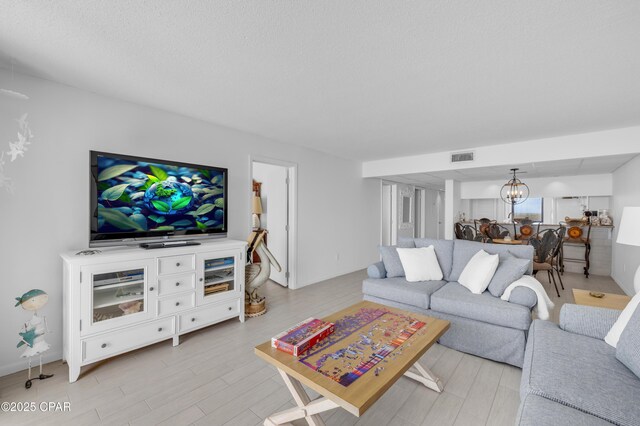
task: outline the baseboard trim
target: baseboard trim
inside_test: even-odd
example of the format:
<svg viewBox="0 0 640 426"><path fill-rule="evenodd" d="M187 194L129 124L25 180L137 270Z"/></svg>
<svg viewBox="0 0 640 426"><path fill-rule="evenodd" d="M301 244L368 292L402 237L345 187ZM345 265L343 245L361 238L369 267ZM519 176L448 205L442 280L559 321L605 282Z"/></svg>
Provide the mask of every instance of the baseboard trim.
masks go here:
<svg viewBox="0 0 640 426"><path fill-rule="evenodd" d="M18 372L27 370L28 366L28 362L26 358L21 358L16 361L12 363L0 366L0 377L1 377ZM42 359L44 364L60 360L62 359L62 353L58 351L59 352L54 352L43 355ZM38 368L38 357L34 357L32 364L32 368ZM26 371L25 375L26 378Z"/></svg>

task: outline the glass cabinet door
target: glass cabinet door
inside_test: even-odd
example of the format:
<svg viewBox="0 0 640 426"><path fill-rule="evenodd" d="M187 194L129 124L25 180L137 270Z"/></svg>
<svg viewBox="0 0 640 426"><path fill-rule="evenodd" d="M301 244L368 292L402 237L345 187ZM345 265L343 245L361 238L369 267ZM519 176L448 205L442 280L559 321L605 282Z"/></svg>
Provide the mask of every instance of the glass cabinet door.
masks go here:
<svg viewBox="0 0 640 426"><path fill-rule="evenodd" d="M92 312L93 323L104 321L145 311L145 272L144 268L114 272L110 272L93 275L93 314Z"/></svg>
<svg viewBox="0 0 640 426"><path fill-rule="evenodd" d="M100 331L131 322L139 321L142 317L149 316L155 310L150 301L149 290L156 290L147 285L150 281L150 274L151 268L144 262L122 262L116 268L103 265L83 269L82 296L83 322L81 326L81 333Z"/></svg>
<svg viewBox="0 0 640 426"><path fill-rule="evenodd" d="M206 303L217 300L237 291L236 275L237 261L234 253L217 252L199 255L199 268L203 268L199 271L200 274L198 290L198 300L202 303Z"/></svg>

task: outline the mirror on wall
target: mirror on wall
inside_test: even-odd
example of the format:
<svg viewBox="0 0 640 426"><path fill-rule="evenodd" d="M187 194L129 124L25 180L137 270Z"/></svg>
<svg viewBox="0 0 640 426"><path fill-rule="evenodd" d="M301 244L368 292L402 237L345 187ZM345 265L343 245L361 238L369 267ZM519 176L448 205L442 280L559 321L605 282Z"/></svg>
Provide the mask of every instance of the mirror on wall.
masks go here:
<svg viewBox="0 0 640 426"><path fill-rule="evenodd" d="M402 199L402 222L405 223L410 223L412 222L411 218L412 208L411 204L412 198L408 196L403 196Z"/></svg>
<svg viewBox="0 0 640 426"><path fill-rule="evenodd" d="M398 193L398 197L397 201L398 205L398 213L399 229L404 230L414 229L414 206L415 198L414 187L405 186L407 187L401 187Z"/></svg>

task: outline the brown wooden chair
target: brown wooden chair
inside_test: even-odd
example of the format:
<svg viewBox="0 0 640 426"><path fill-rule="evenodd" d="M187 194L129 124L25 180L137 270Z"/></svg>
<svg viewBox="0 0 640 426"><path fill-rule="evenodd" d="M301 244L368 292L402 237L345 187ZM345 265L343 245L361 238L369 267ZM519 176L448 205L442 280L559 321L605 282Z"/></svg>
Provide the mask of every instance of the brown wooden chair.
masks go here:
<svg viewBox="0 0 640 426"><path fill-rule="evenodd" d="M564 289L560 271L560 255L566 230L565 226L555 229L546 229L537 233L535 238L530 239L530 243L535 249L533 266L534 276L539 271L546 271L549 279L549 283L553 282L558 297L560 296L555 276L557 275L559 281L562 289Z"/></svg>
<svg viewBox="0 0 640 426"><path fill-rule="evenodd" d="M489 223L487 227L484 228L484 234L487 238L487 239L491 241L495 239L503 239L507 236L510 236L510 231L501 225L496 223Z"/></svg>
<svg viewBox="0 0 640 426"><path fill-rule="evenodd" d="M463 240L474 241L478 241L480 242L485 241L483 235L479 234L475 228L475 227L468 224L463 224L459 222L454 224L454 233L457 239Z"/></svg>
<svg viewBox="0 0 640 426"><path fill-rule="evenodd" d="M565 261L569 262L584 263L583 272L586 278L589 278L591 244L590 235L592 226L590 222L587 224L571 222L561 222L560 226L570 226L566 236L560 253L560 271L562 275L564 272L564 265ZM584 257L566 257L564 251L565 245L571 247L584 247Z"/></svg>
<svg viewBox="0 0 640 426"><path fill-rule="evenodd" d="M482 218L478 219L474 219L474 227L477 233L482 235L486 235L486 230L490 224L494 224L498 222L497 221L486 218Z"/></svg>

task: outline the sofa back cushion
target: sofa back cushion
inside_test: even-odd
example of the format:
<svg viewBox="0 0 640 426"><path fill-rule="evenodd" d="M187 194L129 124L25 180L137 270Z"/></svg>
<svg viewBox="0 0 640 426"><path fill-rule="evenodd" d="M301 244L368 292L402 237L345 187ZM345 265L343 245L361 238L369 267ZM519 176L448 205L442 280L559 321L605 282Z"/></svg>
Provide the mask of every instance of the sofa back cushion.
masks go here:
<svg viewBox="0 0 640 426"><path fill-rule="evenodd" d="M453 240L453 259L451 272L448 281L457 281L468 262L478 251L483 250L490 254L498 254L502 261L509 253L517 258L533 260L534 248L528 245L509 245L485 243L462 240ZM526 274L531 275L533 271L533 263L532 261L527 270Z"/></svg>
<svg viewBox="0 0 640 426"><path fill-rule="evenodd" d="M424 238L411 239L417 248L426 247L433 245L439 265L442 271L444 280L449 281L453 260L453 254L454 244L453 240L443 240Z"/></svg>
<svg viewBox="0 0 640 426"><path fill-rule="evenodd" d="M518 280L527 272L531 264L531 260L517 258L509 253L507 253L500 261L498 267L489 284L488 289L491 294L496 297L501 297L509 285Z"/></svg>
<svg viewBox="0 0 640 426"><path fill-rule="evenodd" d="M640 307L637 307L635 310L621 335L616 348L616 358L637 376L640 378Z"/></svg>
<svg viewBox="0 0 640 426"><path fill-rule="evenodd" d="M435 254L434 247L429 245L429 247L411 248L396 248L402 264L407 282L430 281L432 280L439 281L443 279L443 275Z"/></svg>
<svg viewBox="0 0 640 426"><path fill-rule="evenodd" d="M460 275L458 282L474 294L482 294L486 290L494 275L499 264L499 257L497 254L493 255L487 253L483 250L479 250L469 261Z"/></svg>
<svg viewBox="0 0 640 426"><path fill-rule="evenodd" d="M386 270L386 278L400 277L404 277L405 273L400 258L396 249L397 247L404 248L414 248L415 246L412 240L400 240L397 246L380 246L380 252L384 266Z"/></svg>

